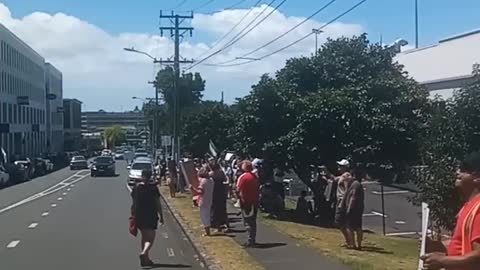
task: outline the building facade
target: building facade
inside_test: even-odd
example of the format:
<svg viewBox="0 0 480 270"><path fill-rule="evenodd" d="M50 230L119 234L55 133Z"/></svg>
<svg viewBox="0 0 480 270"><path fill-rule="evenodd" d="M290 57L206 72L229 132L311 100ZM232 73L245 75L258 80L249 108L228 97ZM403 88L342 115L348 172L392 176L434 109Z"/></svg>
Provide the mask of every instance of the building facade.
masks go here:
<svg viewBox="0 0 480 270"><path fill-rule="evenodd" d="M82 102L76 99L63 99L63 107L64 139L64 151L76 151L81 150L82 144L81 123L81 119L82 115L81 108Z"/></svg>
<svg viewBox="0 0 480 270"><path fill-rule="evenodd" d="M47 144L48 152L63 152L64 144L64 134L63 111L63 84L62 73L51 64L46 62L45 66L46 94L46 114Z"/></svg>
<svg viewBox="0 0 480 270"><path fill-rule="evenodd" d="M83 135L103 133L108 127L119 126L126 132L127 144L136 145L143 143L147 139L146 132L147 123L146 122L143 113L139 111L123 112L107 112L102 110L95 112L82 112L82 133Z"/></svg>
<svg viewBox="0 0 480 270"><path fill-rule="evenodd" d="M46 117L45 76L45 69L44 58L42 57L0 23L0 146L6 151L8 156L12 158L17 157L33 157L39 155L47 150L46 144L47 140Z"/></svg>

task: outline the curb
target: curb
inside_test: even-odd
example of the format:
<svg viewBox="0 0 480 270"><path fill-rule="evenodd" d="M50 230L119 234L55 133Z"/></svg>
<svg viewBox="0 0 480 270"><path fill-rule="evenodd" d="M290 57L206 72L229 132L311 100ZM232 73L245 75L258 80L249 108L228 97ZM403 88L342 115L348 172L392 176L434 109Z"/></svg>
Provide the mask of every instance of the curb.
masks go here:
<svg viewBox="0 0 480 270"><path fill-rule="evenodd" d="M172 208L168 201L164 197L164 195L160 192L162 200L168 209L172 214L175 220L193 247L195 251L199 256L201 266L209 270L222 270L222 268L217 265L211 260L206 251L203 247L198 244L198 242L192 232L185 223L181 216L176 210Z"/></svg>

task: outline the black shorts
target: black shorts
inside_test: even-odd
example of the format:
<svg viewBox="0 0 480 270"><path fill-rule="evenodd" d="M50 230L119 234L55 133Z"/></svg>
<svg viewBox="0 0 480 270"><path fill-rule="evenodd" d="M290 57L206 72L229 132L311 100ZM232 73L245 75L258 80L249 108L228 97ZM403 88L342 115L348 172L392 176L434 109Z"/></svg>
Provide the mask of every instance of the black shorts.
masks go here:
<svg viewBox="0 0 480 270"><path fill-rule="evenodd" d="M137 219L135 220L136 222L137 228L141 230L156 230L158 227L158 219L152 218L145 218L141 219Z"/></svg>

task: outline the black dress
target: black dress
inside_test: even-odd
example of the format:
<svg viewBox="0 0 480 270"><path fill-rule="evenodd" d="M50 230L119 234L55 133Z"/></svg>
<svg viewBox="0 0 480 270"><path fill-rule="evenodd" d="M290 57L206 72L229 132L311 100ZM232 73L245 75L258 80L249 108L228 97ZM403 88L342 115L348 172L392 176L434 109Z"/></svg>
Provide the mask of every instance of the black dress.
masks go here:
<svg viewBox="0 0 480 270"><path fill-rule="evenodd" d="M157 229L158 221L158 216L157 201L160 196L158 189L155 185L150 185L141 183L134 187L131 194L133 202L132 207L133 212L135 219L136 224L139 229L148 229L153 230Z"/></svg>
<svg viewBox="0 0 480 270"><path fill-rule="evenodd" d="M226 225L228 220L226 202L227 204L227 192L225 184L226 178L222 171L215 171L212 177L214 181L214 186L212 206L212 223L213 227L218 228L223 225Z"/></svg>

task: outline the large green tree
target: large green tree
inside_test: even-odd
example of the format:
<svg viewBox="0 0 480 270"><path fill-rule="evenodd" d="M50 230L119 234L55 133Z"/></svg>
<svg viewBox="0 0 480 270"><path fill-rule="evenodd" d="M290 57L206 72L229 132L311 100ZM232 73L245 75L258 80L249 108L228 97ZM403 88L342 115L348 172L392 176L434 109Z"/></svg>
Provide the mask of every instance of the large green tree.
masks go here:
<svg viewBox="0 0 480 270"><path fill-rule="evenodd" d="M126 133L122 128L121 126L115 125L117 126L110 127L106 129L105 128L104 135L108 144L108 148L111 149L117 145L122 143L126 141Z"/></svg>
<svg viewBox="0 0 480 270"><path fill-rule="evenodd" d="M306 57L290 59L282 69L277 72L274 78L264 75L258 84L253 87L249 95L239 101L240 118L236 131L240 146L249 153L272 159L276 166L293 168L306 182L310 178L307 171L310 164L331 164L339 158L346 157L351 158L356 162L373 164L375 168L401 167L418 159L418 134L422 127L422 121L427 101L427 93L414 81L408 78L400 66L393 62L394 51L376 44L370 44L365 34L359 37L330 40L323 45L316 57Z"/></svg>
<svg viewBox="0 0 480 270"><path fill-rule="evenodd" d="M233 144L232 138L230 137L229 130L235 123L235 109L231 106L226 105L219 102L209 101L205 101L186 112L183 121L183 128L181 134L182 147L183 151L191 154L196 157L200 157L208 153L209 142L210 140L214 142L219 151L225 150L231 148Z"/></svg>

